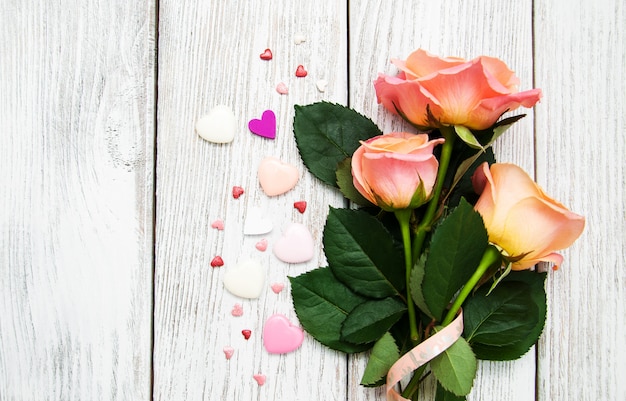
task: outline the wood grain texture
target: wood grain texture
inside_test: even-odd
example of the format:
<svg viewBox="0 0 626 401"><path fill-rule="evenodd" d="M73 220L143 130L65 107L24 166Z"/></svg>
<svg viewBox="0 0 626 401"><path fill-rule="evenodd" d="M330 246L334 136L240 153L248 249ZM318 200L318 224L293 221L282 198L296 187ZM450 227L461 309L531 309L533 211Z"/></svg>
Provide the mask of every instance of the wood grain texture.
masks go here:
<svg viewBox="0 0 626 401"><path fill-rule="evenodd" d="M378 105L372 83L379 72L392 73L396 71L389 61L392 57L403 59L415 49L422 48L442 56L456 56L468 59L483 55L489 55L503 59L521 78L521 91L532 88L533 57L532 50L532 1L505 2L497 1L480 1L458 2L454 1L428 2L403 1L394 3L392 8L384 1L350 2L350 101L352 107L370 117L386 132L402 130L415 131L398 117L391 114ZM533 384L535 375L535 356L532 350L520 360L506 363L480 362L476 382L468 400L535 400ZM532 174L534 163L532 110L523 110L511 114L529 114L500 139L494 147L498 160L516 163ZM382 392L364 389L358 385L367 358L357 357L351 360L351 375L349 381L350 399L374 400L383 399ZM425 383L423 391L424 399L434 399L434 381L429 378Z"/></svg>
<svg viewBox="0 0 626 401"><path fill-rule="evenodd" d="M154 88L154 41L155 11L152 4L120 1L8 1L0 5L0 184L0 348L0 400L148 400L150 395L152 254L152 200Z"/></svg>
<svg viewBox="0 0 626 401"><path fill-rule="evenodd" d="M626 125L624 121L626 110L626 8L623 2L602 0L595 2L540 2L535 11L536 82L545 91L545 99L537 110L537 178L548 194L558 199L571 209L587 217L587 226L581 238L564 253L565 261L560 270L552 274L548 281L549 314L545 331L539 346L539 374L538 399L543 400L601 400L614 401L626 399L626 384L623 373L626 350L625 322L626 280L625 268L626 216L625 206L626 170L623 157L626 152Z"/></svg>
<svg viewBox="0 0 626 401"><path fill-rule="evenodd" d="M294 276L323 264L321 234L329 204L341 206L343 201L337 192L323 185L306 172L300 160L292 133L293 105L322 100L345 103L347 82L346 6L334 1L225 2L167 1L160 1L157 221L155 299L154 400L344 400L346 396L346 356L325 348L308 336L299 351L284 355L270 355L263 349L261 332L266 319L275 313L282 313L295 323L287 276ZM223 288L222 277L225 271L247 257L255 258L269 269L265 290L259 299L245 300L233 296ZM290 265L280 262L272 253L272 247L288 223L293 221L308 225L315 240L315 257L308 263ZM256 176L259 162L266 156L275 156L300 168L300 182L287 194L269 198L262 192ZM233 143L219 145L203 141L194 131L195 121L220 103L230 106L238 121L238 129ZM268 236L243 236L243 224L252 206L260 207L275 227ZM250 119L259 118L265 109L272 109L277 115L277 138L270 140L252 135L246 126ZM253 245L263 237L269 240L268 250L260 253ZM294 209L293 201L307 200L307 209L303 215ZM272 282L285 283L285 288L278 296L268 288ZM215 255L221 255L226 265L214 269L209 265ZM243 306L244 316L234 318L230 312L236 302ZM239 199L232 199L231 188L237 184L246 191ZM281 81L289 87L289 95L279 95L274 88ZM299 63L308 70L308 77L296 78L294 74ZM222 351L224 346L232 346L236 351L231 360L226 360ZM212 229L210 224L219 217L226 223L223 231ZM273 51L273 59L265 62L258 57L267 47ZM328 87L323 94L314 85L318 79L328 80ZM261 387L252 379L258 373L266 375L268 381ZM294 36L299 33L305 34L306 42L296 46ZM241 329L252 329L251 339L245 341Z"/></svg>

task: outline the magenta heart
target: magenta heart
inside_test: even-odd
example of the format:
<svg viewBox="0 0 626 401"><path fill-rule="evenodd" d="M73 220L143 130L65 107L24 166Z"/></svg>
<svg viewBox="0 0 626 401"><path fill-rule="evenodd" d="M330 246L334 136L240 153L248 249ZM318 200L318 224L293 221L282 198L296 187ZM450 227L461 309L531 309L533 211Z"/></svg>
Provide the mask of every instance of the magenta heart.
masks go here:
<svg viewBox="0 0 626 401"><path fill-rule="evenodd" d="M290 321L284 315L276 314L270 317L266 322L263 331L263 340L264 346L269 353L278 354L284 354L298 349L304 340L304 331L299 327L292 325Z"/></svg>
<svg viewBox="0 0 626 401"><path fill-rule="evenodd" d="M253 134L266 138L271 139L275 139L276 135L276 116L272 110L267 110L263 112L261 119L253 119L249 121L248 125L249 129Z"/></svg>

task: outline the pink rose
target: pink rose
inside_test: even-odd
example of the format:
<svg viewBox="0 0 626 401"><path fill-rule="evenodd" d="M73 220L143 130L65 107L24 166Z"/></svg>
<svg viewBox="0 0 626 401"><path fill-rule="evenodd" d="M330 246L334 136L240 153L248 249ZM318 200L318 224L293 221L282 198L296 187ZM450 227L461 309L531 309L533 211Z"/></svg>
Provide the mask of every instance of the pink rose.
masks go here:
<svg viewBox="0 0 626 401"><path fill-rule="evenodd" d="M474 208L482 215L489 237L489 241L503 249L513 262L512 270L521 270L529 268L541 261L549 261L558 266L563 262L562 256L554 252L569 247L582 233L585 223L585 218L571 212L564 206L546 195L538 185L518 166L510 164L494 164L490 167L485 162L476 171L472 179L475 191L481 195Z"/></svg>
<svg viewBox="0 0 626 401"><path fill-rule="evenodd" d="M541 89L534 89L518 93L519 79L501 60L484 56L468 61L458 58L440 58L420 49L411 54L406 61L391 60L401 71L398 76L388 76L381 73L374 84L378 99L389 111L401 115L415 125L422 127L433 127L433 122L428 120L427 105L436 120L445 125L460 125L472 129L479 130L491 127L504 112L515 110L521 106L533 107L541 99Z"/></svg>
<svg viewBox="0 0 626 401"><path fill-rule="evenodd" d="M429 140L427 133L418 135L401 132L396 132L372 138L362 144L354 153L352 159L352 172L354 186L366 199L384 209L391 211L410 208L415 208L427 201L431 195L436 178L438 166L438 162L433 153L434 146L444 142L443 138Z"/></svg>

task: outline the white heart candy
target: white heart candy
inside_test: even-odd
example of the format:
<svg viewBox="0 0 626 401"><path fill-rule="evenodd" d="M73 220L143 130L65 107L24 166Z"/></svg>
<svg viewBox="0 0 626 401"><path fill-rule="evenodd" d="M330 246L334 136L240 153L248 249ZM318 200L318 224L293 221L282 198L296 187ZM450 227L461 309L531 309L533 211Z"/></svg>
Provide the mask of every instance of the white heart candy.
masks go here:
<svg viewBox="0 0 626 401"><path fill-rule="evenodd" d="M269 196L276 196L287 192L295 187L299 179L299 172L297 168L291 164L285 163L274 157L267 157L261 161L258 170L258 178L263 191Z"/></svg>
<svg viewBox="0 0 626 401"><path fill-rule="evenodd" d="M316 82L316 86L319 92L325 92L328 82L325 80L319 80Z"/></svg>
<svg viewBox="0 0 626 401"><path fill-rule="evenodd" d="M288 263L301 263L312 259L314 251L313 237L307 227L299 223L291 223L284 231L282 237L275 242L273 249L275 256L282 261Z"/></svg>
<svg viewBox="0 0 626 401"><path fill-rule="evenodd" d="M209 142L218 143L227 143L233 141L237 127L237 122L234 114L228 106L222 105L218 105L207 114L200 118L196 123L195 128L198 135Z"/></svg>
<svg viewBox="0 0 626 401"><path fill-rule="evenodd" d="M273 228L272 221L268 218L263 216L261 209L254 207L250 207L247 211L246 218L245 218L243 231L244 235L259 235L269 233Z"/></svg>
<svg viewBox="0 0 626 401"><path fill-rule="evenodd" d="M252 259L248 259L232 267L226 269L223 279L223 284L228 291L234 295L243 298L253 299L260 296L265 285L266 273L266 268L256 261Z"/></svg>
<svg viewBox="0 0 626 401"><path fill-rule="evenodd" d="M299 34L294 35L294 42L297 46L298 45L306 41L306 37L302 34L299 33Z"/></svg>

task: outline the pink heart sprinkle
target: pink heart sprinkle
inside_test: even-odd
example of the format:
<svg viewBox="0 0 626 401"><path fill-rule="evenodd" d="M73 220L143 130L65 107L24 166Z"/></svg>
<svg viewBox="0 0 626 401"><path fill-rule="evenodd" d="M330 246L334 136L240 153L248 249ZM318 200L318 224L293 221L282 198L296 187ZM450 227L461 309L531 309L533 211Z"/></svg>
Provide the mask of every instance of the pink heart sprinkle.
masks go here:
<svg viewBox="0 0 626 401"><path fill-rule="evenodd" d="M250 339L252 333L251 330L247 329L245 329L241 331L242 334L245 339L245 340L249 340L249 337Z"/></svg>
<svg viewBox="0 0 626 401"><path fill-rule="evenodd" d="M282 82L280 82L276 87L276 91L280 94L288 94L288 89L286 85Z"/></svg>
<svg viewBox="0 0 626 401"><path fill-rule="evenodd" d="M271 286L272 291L277 294L279 294L284 288L284 284L282 283L273 283Z"/></svg>
<svg viewBox="0 0 626 401"><path fill-rule="evenodd" d="M268 244L268 243L267 239L262 239L255 244L256 249L262 252L266 251Z"/></svg>
<svg viewBox="0 0 626 401"><path fill-rule="evenodd" d="M231 346L227 346L223 348L223 351L227 360L231 359L234 353L234 348L230 347Z"/></svg>
<svg viewBox="0 0 626 401"><path fill-rule="evenodd" d="M224 265L224 263L223 259L219 256L215 256L211 262L210 263L211 266L215 268L216 267L220 267Z"/></svg>
<svg viewBox="0 0 626 401"><path fill-rule="evenodd" d="M270 49L268 47L264 52L260 54L260 58L263 60L271 60L273 56L273 55Z"/></svg>
<svg viewBox="0 0 626 401"><path fill-rule="evenodd" d="M262 374L257 374L253 375L254 380L258 383L259 386L263 386L265 384L266 380L266 376Z"/></svg>
<svg viewBox="0 0 626 401"><path fill-rule="evenodd" d="M233 198L237 199L244 193L244 189L242 187L238 186L233 186L232 191Z"/></svg>
<svg viewBox="0 0 626 401"><path fill-rule="evenodd" d="M307 205L307 202L305 201L298 201L294 202L294 208L296 208L300 213L304 213L306 209Z"/></svg>
<svg viewBox="0 0 626 401"><path fill-rule="evenodd" d="M304 340L304 332L302 328L292 325L290 321L283 315L279 314L274 314L266 322L263 331L263 340L264 346L269 353L278 354L284 354L295 350L299 348Z"/></svg>
<svg viewBox="0 0 626 401"><path fill-rule="evenodd" d="M218 219L211 223L211 227L218 230L223 230L224 228L224 221L220 219Z"/></svg>
<svg viewBox="0 0 626 401"><path fill-rule="evenodd" d="M237 303L233 306L231 313L233 317L239 317L243 315L243 308L241 304Z"/></svg>
<svg viewBox="0 0 626 401"><path fill-rule="evenodd" d="M249 121L248 125L249 129L253 134L266 138L271 139L275 139L276 135L276 116L272 110L265 110L262 115L261 119L253 119Z"/></svg>

